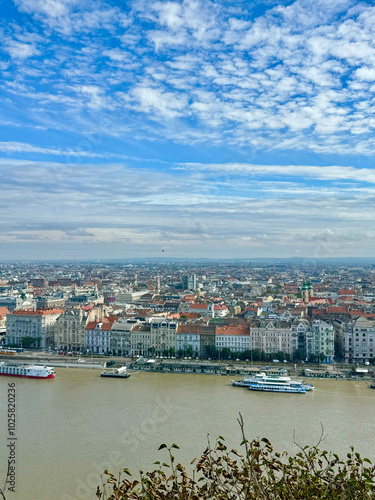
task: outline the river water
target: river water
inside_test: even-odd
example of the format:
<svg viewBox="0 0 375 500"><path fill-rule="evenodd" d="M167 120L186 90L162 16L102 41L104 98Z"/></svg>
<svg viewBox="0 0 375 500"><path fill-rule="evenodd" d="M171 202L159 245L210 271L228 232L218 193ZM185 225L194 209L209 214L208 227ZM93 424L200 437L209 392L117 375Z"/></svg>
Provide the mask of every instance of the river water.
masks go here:
<svg viewBox="0 0 375 500"><path fill-rule="evenodd" d="M315 444L319 439L322 423L327 436L321 447L345 455L352 444L363 455L375 461L375 420L374 416L375 392L362 381L314 380L315 391L303 395L293 394L259 393L231 386L229 376L144 373L136 373L126 380L100 378L100 370L56 368L57 377L51 380L16 379L11 377L0 377L0 487L3 486L8 457L7 402L8 382L16 382L17 427L16 432L16 493L8 492L6 500L95 500L96 487L100 482L100 474L107 468L115 473L126 466L131 470L151 469L153 461L167 459L165 451L156 451L161 443L178 443L177 459L186 464L203 451L207 442L207 432L213 438L223 434L231 446L238 448L241 441L239 428L236 420L240 411L243 415L248 439L267 436L277 450L298 451L292 440L294 431L300 444Z"/></svg>

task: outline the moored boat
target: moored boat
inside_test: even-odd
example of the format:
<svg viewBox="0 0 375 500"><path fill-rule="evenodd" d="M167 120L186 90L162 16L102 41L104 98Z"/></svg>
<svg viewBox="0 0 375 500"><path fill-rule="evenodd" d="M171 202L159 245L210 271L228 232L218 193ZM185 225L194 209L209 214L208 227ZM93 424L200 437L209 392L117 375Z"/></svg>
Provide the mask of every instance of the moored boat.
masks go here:
<svg viewBox="0 0 375 500"><path fill-rule="evenodd" d="M294 380L287 376L270 376L262 372L250 378L245 378L242 380L232 380L232 385L240 387L244 387L251 390L275 392L305 393L314 389L313 384L306 384L301 380Z"/></svg>
<svg viewBox="0 0 375 500"><path fill-rule="evenodd" d="M233 386L240 387L249 387L252 379L245 378L242 380L232 380L231 382Z"/></svg>
<svg viewBox="0 0 375 500"><path fill-rule="evenodd" d="M34 365L28 365L20 363L6 362L0 362L0 375L7 376L22 377L26 378L43 379L49 379L55 377L55 372L53 367Z"/></svg>
<svg viewBox="0 0 375 500"><path fill-rule="evenodd" d="M131 375L127 373L127 369L126 366L122 366L124 367L116 368L115 368L109 371L104 371L101 373L101 377L121 378L129 378L130 376Z"/></svg>

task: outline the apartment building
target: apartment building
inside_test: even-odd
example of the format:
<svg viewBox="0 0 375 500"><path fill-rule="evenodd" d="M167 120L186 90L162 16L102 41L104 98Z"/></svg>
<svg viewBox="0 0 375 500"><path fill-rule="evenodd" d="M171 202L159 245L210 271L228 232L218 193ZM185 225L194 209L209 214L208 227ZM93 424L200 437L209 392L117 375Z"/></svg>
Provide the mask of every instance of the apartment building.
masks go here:
<svg viewBox="0 0 375 500"><path fill-rule="evenodd" d="M161 354L165 351L176 348L176 336L178 327L178 323L176 322L163 319L162 321L152 321L150 324L150 346L154 349L156 354Z"/></svg>
<svg viewBox="0 0 375 500"><path fill-rule="evenodd" d="M315 360L319 359L323 362L330 363L334 361L334 329L332 324L320 320L312 321L310 332L307 334L306 345L306 354L308 358L312 358Z"/></svg>
<svg viewBox="0 0 375 500"><path fill-rule="evenodd" d="M151 350L151 345L150 341L151 333L151 323L145 323L143 324L138 324L133 327L130 333L131 346L130 349L132 356L136 355L145 356L153 354L154 350Z"/></svg>
<svg viewBox="0 0 375 500"><path fill-rule="evenodd" d="M215 347L220 351L225 348L229 349L233 352L238 353L246 351L250 349L250 333L249 326L245 324L240 324L242 325L217 327L215 335Z"/></svg>
<svg viewBox="0 0 375 500"><path fill-rule="evenodd" d="M344 342L345 362L352 363L361 363L368 362L375 357L374 351L375 347L375 322L371 321L364 317L362 315L344 326Z"/></svg>
<svg viewBox="0 0 375 500"><path fill-rule="evenodd" d="M293 333L292 329L289 323L279 322L270 322L266 323L262 323L259 327L250 327L250 350L259 350L263 351L267 354L271 354L279 352L283 352L291 356L293 355L294 350L298 348L298 339Z"/></svg>
<svg viewBox="0 0 375 500"><path fill-rule="evenodd" d="M16 310L7 315L6 330L6 343L9 345L16 345L22 347L22 339L29 337L34 339L33 347L42 348L46 348L54 344L54 325L59 317L64 312L60 309L34 310Z"/></svg>
<svg viewBox="0 0 375 500"><path fill-rule="evenodd" d="M54 347L60 350L71 351L80 351L84 346L85 337L86 317L83 313L82 309L79 307L65 312L59 316L54 325Z"/></svg>

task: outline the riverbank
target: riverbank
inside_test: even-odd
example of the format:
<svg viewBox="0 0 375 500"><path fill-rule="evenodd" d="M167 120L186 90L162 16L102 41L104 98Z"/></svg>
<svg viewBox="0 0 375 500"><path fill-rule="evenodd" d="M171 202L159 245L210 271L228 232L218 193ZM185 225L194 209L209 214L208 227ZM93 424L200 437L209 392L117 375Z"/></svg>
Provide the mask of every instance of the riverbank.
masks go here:
<svg viewBox="0 0 375 500"><path fill-rule="evenodd" d="M312 378L328 378L346 380L364 380L370 382L374 381L374 367L361 368L362 373L355 373L356 367L350 365L296 364L257 363L256 365L248 362L203 360L171 359L156 359L151 361L144 358L134 360L130 358L101 356L90 357L86 356L80 357L70 357L58 355L45 354L41 352L21 353L14 356L0 356L0 361L11 361L23 363L46 364L53 367L103 369L109 361L117 367L126 365L131 372L141 371L159 373L199 374L229 376L251 376L263 371L271 375L285 375ZM366 374L363 370L367 370Z"/></svg>

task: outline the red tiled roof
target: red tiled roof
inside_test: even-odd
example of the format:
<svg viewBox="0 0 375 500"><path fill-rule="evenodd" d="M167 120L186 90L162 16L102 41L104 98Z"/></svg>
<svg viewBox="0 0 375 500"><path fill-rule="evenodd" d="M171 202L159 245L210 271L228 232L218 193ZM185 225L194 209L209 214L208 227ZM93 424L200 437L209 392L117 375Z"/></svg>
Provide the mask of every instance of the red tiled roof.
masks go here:
<svg viewBox="0 0 375 500"><path fill-rule="evenodd" d="M64 310L58 309L38 309L34 311L28 310L17 310L13 311L12 315L38 316L47 315L58 314L62 314Z"/></svg>
<svg viewBox="0 0 375 500"><path fill-rule="evenodd" d="M200 304L194 303L189 306L190 309L202 309L206 310L208 307L208 305L206 304Z"/></svg>
<svg viewBox="0 0 375 500"><path fill-rule="evenodd" d="M348 313L348 309L345 307L328 307L327 309L327 313L341 314L342 313Z"/></svg>
<svg viewBox="0 0 375 500"><path fill-rule="evenodd" d="M229 326L217 327L216 330L216 335L231 335L236 336L241 335L245 335L249 336L250 332L248 327L245 323L237 326Z"/></svg>
<svg viewBox="0 0 375 500"><path fill-rule="evenodd" d="M355 292L352 290L339 290L339 295L355 295Z"/></svg>
<svg viewBox="0 0 375 500"><path fill-rule="evenodd" d="M194 301L196 297L196 296L192 294L188 294L184 296L182 300L185 301L192 301L190 300Z"/></svg>
<svg viewBox="0 0 375 500"><path fill-rule="evenodd" d="M107 323L102 323L102 325L101 330L103 331L107 331L111 330L111 328L113 324L114 323L111 322Z"/></svg>
<svg viewBox="0 0 375 500"><path fill-rule="evenodd" d="M0 317L4 317L8 314L10 314L10 311L6 308L8 307L0 307Z"/></svg>
<svg viewBox="0 0 375 500"><path fill-rule="evenodd" d="M194 324L188 324L186 325L179 325L179 328L178 333L195 334L199 334L200 332L200 325Z"/></svg>
<svg viewBox="0 0 375 500"><path fill-rule="evenodd" d="M86 327L85 329L88 330L93 330L96 326L98 324L95 320L94 322L89 322Z"/></svg>

